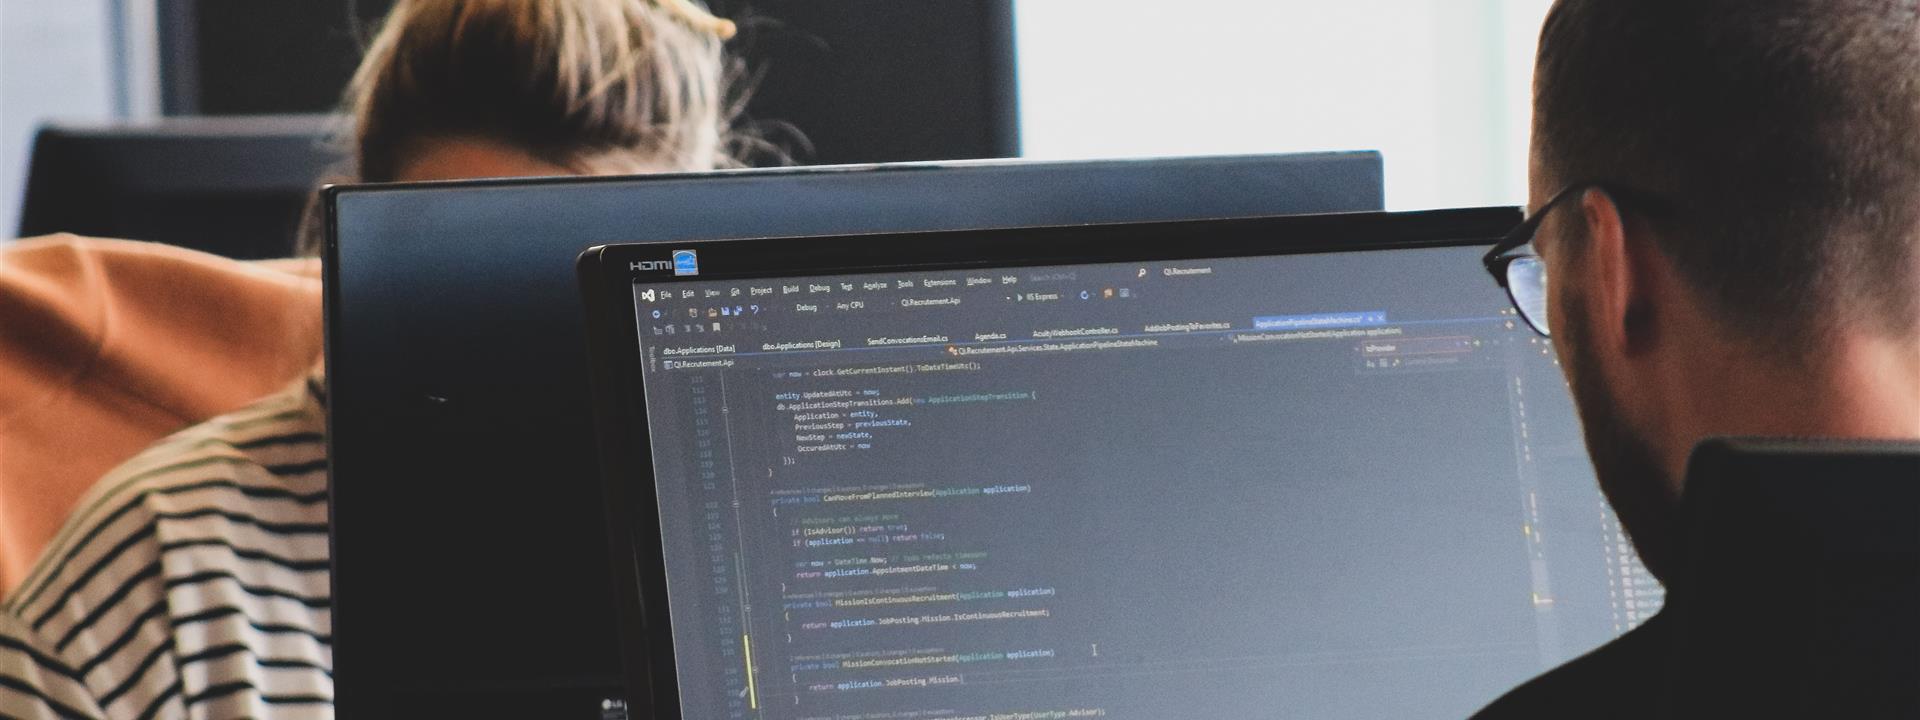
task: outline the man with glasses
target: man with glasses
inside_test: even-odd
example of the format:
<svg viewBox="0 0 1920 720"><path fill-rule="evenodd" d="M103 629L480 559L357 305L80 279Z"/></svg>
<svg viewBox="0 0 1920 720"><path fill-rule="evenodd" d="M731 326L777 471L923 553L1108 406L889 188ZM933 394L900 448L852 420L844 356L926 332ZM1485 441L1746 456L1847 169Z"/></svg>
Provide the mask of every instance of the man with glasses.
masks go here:
<svg viewBox="0 0 1920 720"><path fill-rule="evenodd" d="M1546 22L1537 59L1531 163L1532 216L1487 257L1487 266L1535 330L1554 339L1573 390L1598 480L1650 571L1667 583L1678 569L1676 517L1689 454L1702 439L1719 436L1915 439L1920 427L1920 0L1558 0ZM1658 616L1622 638L1518 688L1482 712L1481 717L1644 717L1653 715L1672 629Z"/></svg>

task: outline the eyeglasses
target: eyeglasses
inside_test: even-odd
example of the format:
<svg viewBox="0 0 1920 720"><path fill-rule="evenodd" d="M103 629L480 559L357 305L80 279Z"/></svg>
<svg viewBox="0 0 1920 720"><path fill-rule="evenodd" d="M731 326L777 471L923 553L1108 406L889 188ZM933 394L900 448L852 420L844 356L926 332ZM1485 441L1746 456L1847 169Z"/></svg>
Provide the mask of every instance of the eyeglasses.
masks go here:
<svg viewBox="0 0 1920 720"><path fill-rule="evenodd" d="M1555 195L1493 247L1483 259L1483 263L1495 280L1507 293L1511 302L1530 327L1543 337L1551 337L1547 308L1547 293L1549 280L1544 262L1531 247L1540 226L1553 209L1568 203L1570 199L1582 197L1587 190L1599 190L1609 195L1618 204L1629 202L1645 210L1663 210L1666 204L1651 195L1610 183L1594 182L1580 182L1567 187Z"/></svg>

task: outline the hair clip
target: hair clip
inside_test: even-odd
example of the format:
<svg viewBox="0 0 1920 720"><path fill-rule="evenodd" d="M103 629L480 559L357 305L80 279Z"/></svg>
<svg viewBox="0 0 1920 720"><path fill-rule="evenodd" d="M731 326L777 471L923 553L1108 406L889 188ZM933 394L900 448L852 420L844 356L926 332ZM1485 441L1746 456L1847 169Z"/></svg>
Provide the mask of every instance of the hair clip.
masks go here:
<svg viewBox="0 0 1920 720"><path fill-rule="evenodd" d="M711 33L722 40L730 39L737 33L737 26L733 21L715 16L711 12L689 0L655 0L656 4L695 29Z"/></svg>

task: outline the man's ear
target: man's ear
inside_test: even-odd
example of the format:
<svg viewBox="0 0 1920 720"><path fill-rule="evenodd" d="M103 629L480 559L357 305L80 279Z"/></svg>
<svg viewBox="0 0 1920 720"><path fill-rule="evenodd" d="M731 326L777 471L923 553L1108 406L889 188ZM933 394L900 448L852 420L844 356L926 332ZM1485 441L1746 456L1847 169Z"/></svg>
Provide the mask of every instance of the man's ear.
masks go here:
<svg viewBox="0 0 1920 720"><path fill-rule="evenodd" d="M1581 257L1582 273L1588 283L1582 293L1587 299L1593 342L1630 356L1646 351L1653 340L1654 326L1650 321L1653 306L1648 292L1652 258L1644 257L1652 248L1641 239L1629 241L1630 230L1613 198L1600 189L1586 191L1581 204L1587 232Z"/></svg>

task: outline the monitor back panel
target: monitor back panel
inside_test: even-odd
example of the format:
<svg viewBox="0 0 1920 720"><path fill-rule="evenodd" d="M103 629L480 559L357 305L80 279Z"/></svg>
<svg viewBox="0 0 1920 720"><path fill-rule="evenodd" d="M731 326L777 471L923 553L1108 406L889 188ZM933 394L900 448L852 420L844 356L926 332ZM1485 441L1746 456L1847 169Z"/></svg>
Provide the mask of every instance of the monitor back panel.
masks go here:
<svg viewBox="0 0 1920 720"><path fill-rule="evenodd" d="M513 708L593 711L621 683L615 607L593 441L583 331L573 261L583 249L605 243L973 228L1373 210L1382 205L1381 160L1375 152L1289 156L1054 163L969 163L557 181L490 182L336 189L329 197L328 323L338 704L342 714L356 717Z"/></svg>
<svg viewBox="0 0 1920 720"><path fill-rule="evenodd" d="M52 124L41 128L36 137L18 232L23 237L62 232L165 243L239 259L280 258L292 253L302 212L327 170L342 160L341 154L326 142L330 118L316 115L227 118L170 118L158 121L97 125Z"/></svg>

